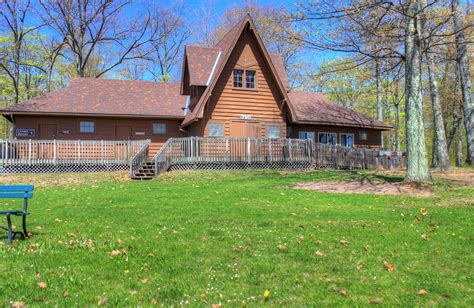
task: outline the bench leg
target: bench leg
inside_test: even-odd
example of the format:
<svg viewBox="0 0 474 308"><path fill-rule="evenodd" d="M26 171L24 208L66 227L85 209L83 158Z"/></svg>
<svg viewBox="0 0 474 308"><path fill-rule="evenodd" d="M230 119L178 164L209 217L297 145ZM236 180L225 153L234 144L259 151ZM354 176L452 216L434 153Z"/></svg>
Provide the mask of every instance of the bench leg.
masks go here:
<svg viewBox="0 0 474 308"><path fill-rule="evenodd" d="M27 238L29 236L26 228L26 215L23 215L22 218L22 224L23 228L24 238Z"/></svg>
<svg viewBox="0 0 474 308"><path fill-rule="evenodd" d="M8 238L7 242L10 244L12 242L13 236L12 227L11 218L10 214L8 214L6 215L8 227Z"/></svg>

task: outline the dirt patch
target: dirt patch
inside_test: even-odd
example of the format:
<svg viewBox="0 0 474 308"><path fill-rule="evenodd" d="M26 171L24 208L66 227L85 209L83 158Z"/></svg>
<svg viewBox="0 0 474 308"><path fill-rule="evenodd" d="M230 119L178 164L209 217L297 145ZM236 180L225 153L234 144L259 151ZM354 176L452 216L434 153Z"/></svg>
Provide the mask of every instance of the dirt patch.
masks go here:
<svg viewBox="0 0 474 308"><path fill-rule="evenodd" d="M415 183L393 182L385 182L376 180L362 179L364 180L340 181L329 181L298 183L291 188L298 189L313 190L318 191L335 193L358 194L370 194L393 195L408 195L422 197L428 197L434 195L434 193L431 187L426 185Z"/></svg>
<svg viewBox="0 0 474 308"><path fill-rule="evenodd" d="M467 171L462 172L458 172L454 171L455 172L439 173L434 173L435 176L441 178L450 180L460 182L469 186L474 187L474 171L472 172L465 172Z"/></svg>

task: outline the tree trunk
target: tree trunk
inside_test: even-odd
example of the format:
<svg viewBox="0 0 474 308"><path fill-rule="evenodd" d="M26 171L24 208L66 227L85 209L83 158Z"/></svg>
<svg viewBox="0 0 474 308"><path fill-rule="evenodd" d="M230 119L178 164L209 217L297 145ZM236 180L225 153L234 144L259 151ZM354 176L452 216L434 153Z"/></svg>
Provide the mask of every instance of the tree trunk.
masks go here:
<svg viewBox="0 0 474 308"><path fill-rule="evenodd" d="M399 111L400 107L399 102L397 102L395 106L395 149L398 151L400 151L400 109Z"/></svg>
<svg viewBox="0 0 474 308"><path fill-rule="evenodd" d="M442 170L450 170L450 165L444 123L438 87L438 85L434 71L434 66L435 66L433 58L430 53L426 53L427 64L429 79L431 97L433 114L434 126L434 132L433 139L434 137L433 160L433 166L441 169Z"/></svg>
<svg viewBox="0 0 474 308"><path fill-rule="evenodd" d="M380 65L378 60L376 60L375 65L376 88L377 108L377 120L382 121L383 121L383 117L382 98L382 91L380 73Z"/></svg>
<svg viewBox="0 0 474 308"><path fill-rule="evenodd" d="M458 10L459 4L459 0L452 0L452 13L454 26L456 47L457 62L458 62L460 73L461 88L463 100L464 118L464 123L466 131L467 151L467 163L472 166L474 166L474 99L472 95L472 91L468 53L463 26L462 13Z"/></svg>
<svg viewBox="0 0 474 308"><path fill-rule="evenodd" d="M456 166L458 167L462 167L463 163L463 148L462 133L461 129L458 129L458 131L456 135Z"/></svg>
<svg viewBox="0 0 474 308"><path fill-rule="evenodd" d="M431 180L431 175L428 166L424 133L421 79L421 40L420 42L421 30L420 14L421 6L420 1L412 0L408 0L405 49L406 83L406 129L408 165L405 180L411 182L419 182Z"/></svg>

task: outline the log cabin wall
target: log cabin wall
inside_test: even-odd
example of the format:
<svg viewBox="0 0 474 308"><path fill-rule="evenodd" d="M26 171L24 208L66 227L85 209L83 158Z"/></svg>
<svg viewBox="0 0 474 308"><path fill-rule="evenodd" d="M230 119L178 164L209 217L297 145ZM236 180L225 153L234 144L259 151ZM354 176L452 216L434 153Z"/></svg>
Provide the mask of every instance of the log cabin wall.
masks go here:
<svg viewBox="0 0 474 308"><path fill-rule="evenodd" d="M340 144L341 143L340 136L341 133L354 134L354 142L356 147L361 147L373 149L382 149L382 141L381 137L382 131L378 129L360 128L351 127L333 126L312 125L308 125L292 124L288 129L290 138L299 138L299 132L314 132L315 134L316 142L318 139L318 133L337 133L337 143ZM367 139L362 141L360 134L362 131L366 131Z"/></svg>
<svg viewBox="0 0 474 308"><path fill-rule="evenodd" d="M203 119L191 125L188 129L189 135L208 136L208 124L219 123L224 125L224 137L241 137L238 132L233 134L231 127L240 127L244 122L256 123L249 126L259 125L260 137L267 137L267 125L280 125L280 137L286 137L286 125L283 112L278 107L283 98L277 86L271 70L267 64L255 38L254 33L247 28L240 37L232 53L219 78L208 103L205 108ZM256 89L237 88L233 87L233 69L246 69L256 71ZM245 84L245 74L242 80ZM242 121L241 116L247 117Z"/></svg>
<svg viewBox="0 0 474 308"><path fill-rule="evenodd" d="M140 140L149 139L153 142L150 148L150 155L154 155L170 137L187 137L185 133L179 130L179 126L183 120L157 119L140 119L118 118L81 117L33 116L15 116L15 129L35 129L35 135L32 139L84 140L126 140L129 138L132 140ZM80 133L80 121L95 123L95 133ZM153 134L153 123L162 123L166 124L166 134ZM26 137L15 137L19 139L31 139Z"/></svg>

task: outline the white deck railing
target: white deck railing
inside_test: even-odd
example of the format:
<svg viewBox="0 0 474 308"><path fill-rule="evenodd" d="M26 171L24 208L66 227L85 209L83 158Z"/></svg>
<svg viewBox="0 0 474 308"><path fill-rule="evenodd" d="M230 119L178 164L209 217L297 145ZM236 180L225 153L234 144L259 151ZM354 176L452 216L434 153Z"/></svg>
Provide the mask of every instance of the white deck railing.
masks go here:
<svg viewBox="0 0 474 308"><path fill-rule="evenodd" d="M0 166L39 165L77 165L89 164L94 165L129 164L131 159L139 150L143 148L144 144L149 142L148 140L130 141L107 141L103 140L97 141L83 140L0 140Z"/></svg>

